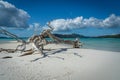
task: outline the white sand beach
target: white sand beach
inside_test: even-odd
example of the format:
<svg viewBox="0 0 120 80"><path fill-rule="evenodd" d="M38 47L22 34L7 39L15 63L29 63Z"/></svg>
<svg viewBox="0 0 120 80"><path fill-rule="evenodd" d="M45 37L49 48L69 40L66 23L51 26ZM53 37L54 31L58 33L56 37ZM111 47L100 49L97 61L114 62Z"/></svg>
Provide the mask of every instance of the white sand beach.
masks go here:
<svg viewBox="0 0 120 80"><path fill-rule="evenodd" d="M53 49L50 51L44 51L44 54L45 52L47 56L43 58L41 54L35 54L19 57L22 53L18 52L14 53L0 52L0 80L120 80L120 54L119 52L115 52L96 50L89 49L71 48L70 46L61 44L50 44L46 46L45 45L45 49ZM9 48L13 49L17 46L16 42L10 42L8 43L0 44L0 48ZM2 57L6 57L4 56L10 56L13 58L2 59Z"/></svg>

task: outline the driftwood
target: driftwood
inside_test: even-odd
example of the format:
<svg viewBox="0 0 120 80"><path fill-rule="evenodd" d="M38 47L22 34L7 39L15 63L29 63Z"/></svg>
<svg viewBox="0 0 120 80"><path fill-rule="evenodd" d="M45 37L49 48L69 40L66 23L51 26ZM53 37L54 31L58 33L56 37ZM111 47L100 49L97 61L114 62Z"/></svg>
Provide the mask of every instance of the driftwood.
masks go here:
<svg viewBox="0 0 120 80"><path fill-rule="evenodd" d="M48 26L50 29L43 30L41 34L39 35L34 35L28 39L28 42L25 41L21 39L17 36L3 29L0 30L0 33L4 34L8 36L12 36L11 37L16 39L17 41L23 43L20 45L18 45L16 49L2 49L1 47L0 52L3 51L5 51L11 53L15 53L13 52L18 51L25 52L21 55L19 56L22 56L29 55L34 53L36 49L38 51L40 51L38 52L44 55L45 55L43 52L44 48L44 44L45 45L52 43L61 43L73 45L73 48L79 48L81 45L80 41L77 39L75 41L69 40L64 40L58 37L57 37L51 33L53 30L53 29L50 25L50 23L48 23ZM29 50L26 50L26 45L29 44L31 43L34 45L32 46L33 48ZM53 41L52 42L48 41L44 38L48 37L52 39Z"/></svg>
<svg viewBox="0 0 120 80"><path fill-rule="evenodd" d="M6 49L0 48L0 52L4 51L9 53L13 53L17 51L16 49Z"/></svg>
<svg viewBox="0 0 120 80"><path fill-rule="evenodd" d="M74 40L76 41L69 40L65 40L61 39L58 37L57 37L50 32L54 29L50 26L50 22L48 25L48 27L51 29L47 29L43 31L40 35L35 35L31 37L30 37L28 41L30 42L28 43L33 43L34 48L38 50L39 52L43 54L44 45L51 43L44 38L48 37L50 38L54 41L52 43L61 43L73 45L73 48L79 48L81 45L78 39Z"/></svg>
<svg viewBox="0 0 120 80"><path fill-rule="evenodd" d="M2 57L2 59L12 58L12 56L4 56L6 57Z"/></svg>
<svg viewBox="0 0 120 80"><path fill-rule="evenodd" d="M11 33L4 29L0 28L0 34L1 34L11 37L15 39L19 42L23 43L22 44L17 46L16 50L22 51L23 52L26 48L26 46L27 42L25 40L21 39L16 35ZM5 50L8 52L12 52L10 51L12 50ZM12 51L13 52L14 52L14 50Z"/></svg>
<svg viewBox="0 0 120 80"><path fill-rule="evenodd" d="M21 56L20 54L20 57L33 54L34 52L31 48L30 50L26 50Z"/></svg>

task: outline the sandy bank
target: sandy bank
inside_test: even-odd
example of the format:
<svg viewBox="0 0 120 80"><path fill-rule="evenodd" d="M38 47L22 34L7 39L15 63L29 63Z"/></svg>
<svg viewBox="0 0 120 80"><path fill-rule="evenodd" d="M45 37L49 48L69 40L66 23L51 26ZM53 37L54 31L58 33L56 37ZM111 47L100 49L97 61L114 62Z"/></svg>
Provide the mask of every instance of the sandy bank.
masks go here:
<svg viewBox="0 0 120 80"><path fill-rule="evenodd" d="M44 51L47 55L44 59L40 54L36 54L20 57L18 56L22 54L20 52L12 53L1 52L0 55L0 80L119 80L120 78L120 53L118 52L113 52L96 50L88 49L72 49L72 48L65 45L60 44L62 45L50 44L52 45L48 45L44 48L49 49L53 49L50 51ZM16 44L10 43L6 43L8 44L0 44L0 48L7 48L12 47L10 48L15 48ZM12 56L12 58L4 59L2 59L2 57L7 56L9 56L7 55Z"/></svg>

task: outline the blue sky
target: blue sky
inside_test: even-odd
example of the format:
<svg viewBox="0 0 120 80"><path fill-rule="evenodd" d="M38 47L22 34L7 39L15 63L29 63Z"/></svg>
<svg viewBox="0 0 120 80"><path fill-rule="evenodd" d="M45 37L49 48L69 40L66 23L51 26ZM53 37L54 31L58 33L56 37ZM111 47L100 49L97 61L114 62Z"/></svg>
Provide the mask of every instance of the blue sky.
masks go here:
<svg viewBox="0 0 120 80"><path fill-rule="evenodd" d="M18 8L25 10L31 17L29 22L32 23L36 22L40 22L43 26L46 22L56 19L63 18L67 19L65 18L74 18L80 16L82 16L86 18L92 17L101 18L105 18L112 14L120 15L120 0L5 0L7 1L14 5Z"/></svg>
<svg viewBox="0 0 120 80"><path fill-rule="evenodd" d="M25 20L23 17L19 19L17 18L19 20L24 22L21 23L22 22L17 21L21 24L18 26L10 24L6 25L5 26L13 26L17 28L21 26L22 25L24 27L28 26L28 28L20 29L15 29L11 27L7 28L10 32L17 34L18 36L22 36L24 33L24 36L30 36L34 33L35 29L35 28L40 29L35 33L39 33L45 26L48 21L51 21L51 25L55 27L55 29L54 33L76 33L89 36L93 36L111 34L115 34L120 33L120 23L118 23L120 20L120 0L5 0L2 2L9 2L7 3L15 6L15 8L24 10L26 13L22 14L25 18ZM4 25L2 23L2 26L4 26ZM13 14L10 13L12 16ZM16 16L14 17L18 17L19 16ZM93 24L90 23L94 22L93 23ZM4 5L6 5L5 3ZM6 12L8 13L10 12ZM21 13L19 14L21 15ZM10 23L9 21L8 23ZM31 24L31 28L30 26ZM2 19L1 20L2 22Z"/></svg>

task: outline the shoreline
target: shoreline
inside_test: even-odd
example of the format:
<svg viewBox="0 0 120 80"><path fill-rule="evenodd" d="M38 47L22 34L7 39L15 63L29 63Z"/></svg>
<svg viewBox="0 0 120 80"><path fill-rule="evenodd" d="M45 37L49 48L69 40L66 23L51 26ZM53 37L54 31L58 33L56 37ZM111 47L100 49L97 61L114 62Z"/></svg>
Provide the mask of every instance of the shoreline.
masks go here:
<svg viewBox="0 0 120 80"><path fill-rule="evenodd" d="M120 50L116 49L116 48L109 48L109 47L105 47L105 48L104 47L102 48L102 46L100 46L99 48L98 47L95 47L96 45L90 47L90 45L88 45L88 43L87 44L84 44L84 42L83 42L83 46L80 49L92 49L92 50L109 51L109 52L120 52ZM15 40L12 40L12 41L1 41L0 44L2 44L3 46L0 45L0 48L10 48L11 49L12 48L7 46L7 44L15 44L14 46L17 46L18 44L21 44ZM113 47L115 47L114 45ZM15 49L16 47L14 47ZM89 47L86 47L89 46ZM111 50L111 49L113 49ZM15 43L16 43L16 44ZM118 44L119 45L119 44ZM5 46L4 45L5 45ZM111 45L112 46L112 45Z"/></svg>

